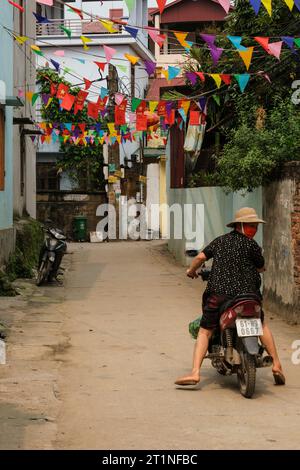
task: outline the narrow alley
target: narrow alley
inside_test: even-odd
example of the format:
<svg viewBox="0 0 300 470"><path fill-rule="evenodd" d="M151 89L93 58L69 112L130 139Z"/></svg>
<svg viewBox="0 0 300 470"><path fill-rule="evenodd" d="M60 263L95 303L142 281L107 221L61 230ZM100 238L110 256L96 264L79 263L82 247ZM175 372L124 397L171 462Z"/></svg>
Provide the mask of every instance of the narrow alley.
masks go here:
<svg viewBox="0 0 300 470"><path fill-rule="evenodd" d="M299 449L300 391L300 365L294 365L291 360L293 341L300 339L300 327L288 325L267 311L267 317L276 338L287 380L286 387L274 387L271 370L267 368L258 370L256 393L252 400L247 400L240 395L235 378L219 376L208 362L204 364L201 384L193 389L179 389L173 384L177 376L189 371L194 343L188 332L188 323L199 315L203 281L186 279L184 268L176 264L162 241L95 244L71 244L67 258L64 287L45 286L39 289L30 281L22 281L19 286L24 294L13 299L5 298L0 305L1 317L8 327L7 348L7 365L0 368L0 449L260 449Z"/></svg>

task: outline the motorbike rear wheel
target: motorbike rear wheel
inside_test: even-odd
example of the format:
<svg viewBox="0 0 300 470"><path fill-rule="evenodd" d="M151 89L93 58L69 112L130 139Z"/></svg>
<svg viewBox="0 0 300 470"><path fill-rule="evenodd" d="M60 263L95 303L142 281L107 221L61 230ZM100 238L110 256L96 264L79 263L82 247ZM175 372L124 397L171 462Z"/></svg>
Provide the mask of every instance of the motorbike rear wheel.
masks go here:
<svg viewBox="0 0 300 470"><path fill-rule="evenodd" d="M38 273L36 283L37 286L41 286L43 282L45 282L47 279L51 269L51 264L49 260L45 260L47 261L42 261L42 262L38 270Z"/></svg>
<svg viewBox="0 0 300 470"><path fill-rule="evenodd" d="M247 351L241 354L242 359L242 363L238 370L237 375L239 387L240 391L243 396L247 398L251 398L255 392L256 374L256 364L254 356L250 355Z"/></svg>

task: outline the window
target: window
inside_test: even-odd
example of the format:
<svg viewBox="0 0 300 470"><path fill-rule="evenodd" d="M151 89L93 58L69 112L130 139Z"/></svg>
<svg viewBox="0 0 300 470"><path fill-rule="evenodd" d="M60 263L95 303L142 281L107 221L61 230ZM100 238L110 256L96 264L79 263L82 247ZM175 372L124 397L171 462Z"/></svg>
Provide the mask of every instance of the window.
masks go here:
<svg viewBox="0 0 300 470"><path fill-rule="evenodd" d="M0 191L4 191L5 187L5 122L4 111L0 106Z"/></svg>
<svg viewBox="0 0 300 470"><path fill-rule="evenodd" d="M54 163L37 163L37 191L55 191L59 190L60 177L57 173L57 169Z"/></svg>

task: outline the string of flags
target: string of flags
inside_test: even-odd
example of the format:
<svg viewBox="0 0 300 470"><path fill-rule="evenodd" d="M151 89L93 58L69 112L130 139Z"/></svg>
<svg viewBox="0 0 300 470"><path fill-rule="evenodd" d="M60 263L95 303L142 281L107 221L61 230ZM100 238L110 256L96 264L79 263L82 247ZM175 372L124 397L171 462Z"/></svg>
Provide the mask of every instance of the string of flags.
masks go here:
<svg viewBox="0 0 300 470"><path fill-rule="evenodd" d="M259 12L262 5L271 17L273 10L272 7L272 0L248 0L257 16ZM283 0L284 4L292 11L295 6L300 12L300 0ZM227 15L231 7L230 0L216 0L224 10ZM167 0L156 0L157 6L161 15L163 13L166 6ZM76 8L70 5L66 4L67 7L76 14L82 19L84 14L83 10ZM136 6L136 0L125 0L129 13L131 13ZM11 0L7 0L9 4L16 8L22 12L26 9L16 1ZM37 3L49 6L53 6L53 0L36 0ZM58 0L58 2L65 6L65 3ZM101 5L104 3L100 0Z"/></svg>

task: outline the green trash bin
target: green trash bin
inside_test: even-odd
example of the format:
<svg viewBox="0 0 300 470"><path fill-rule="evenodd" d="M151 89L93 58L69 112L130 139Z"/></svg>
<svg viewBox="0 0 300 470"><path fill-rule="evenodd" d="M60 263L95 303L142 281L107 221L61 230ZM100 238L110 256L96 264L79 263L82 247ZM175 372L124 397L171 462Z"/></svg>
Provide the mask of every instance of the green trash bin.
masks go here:
<svg viewBox="0 0 300 470"><path fill-rule="evenodd" d="M87 239L87 217L85 216L75 216L73 220L73 232L75 241L81 242L85 242Z"/></svg>

